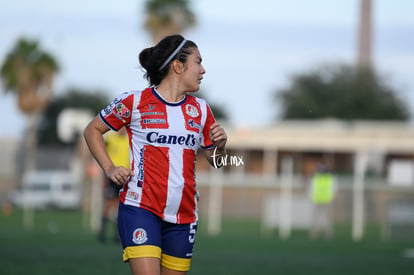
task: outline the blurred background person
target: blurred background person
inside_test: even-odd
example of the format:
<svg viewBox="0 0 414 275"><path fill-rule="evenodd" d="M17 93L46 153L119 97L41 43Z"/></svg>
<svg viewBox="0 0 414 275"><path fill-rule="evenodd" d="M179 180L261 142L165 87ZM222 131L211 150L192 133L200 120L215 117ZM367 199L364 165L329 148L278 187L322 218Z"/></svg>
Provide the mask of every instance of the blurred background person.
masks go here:
<svg viewBox="0 0 414 275"><path fill-rule="evenodd" d="M103 182L103 192L104 200L101 219L100 229L98 233L98 239L102 242L106 242L108 233L107 232L108 223L113 222L113 241L120 241L117 226L117 217L119 198L119 192L123 185L118 185L110 179L104 175ZM106 135L105 140L107 151L115 166L121 166L129 169L129 141L125 127L123 127L117 132L111 131Z"/></svg>
<svg viewBox="0 0 414 275"><path fill-rule="evenodd" d="M332 203L335 197L335 179L327 163L321 162L318 166L311 178L310 187L310 196L312 204L312 214L310 232L310 238L315 239L321 236L327 239L331 238L333 234L332 209Z"/></svg>

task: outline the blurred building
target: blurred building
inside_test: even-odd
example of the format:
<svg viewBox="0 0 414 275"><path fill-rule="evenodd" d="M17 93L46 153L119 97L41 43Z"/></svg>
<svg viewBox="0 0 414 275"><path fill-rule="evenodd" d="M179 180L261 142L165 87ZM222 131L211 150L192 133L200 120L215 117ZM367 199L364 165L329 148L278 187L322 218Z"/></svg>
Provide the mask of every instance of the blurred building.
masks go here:
<svg viewBox="0 0 414 275"><path fill-rule="evenodd" d="M294 162L294 173L306 177L314 170L315 166L322 158L330 162L331 167L338 175L353 175L355 156L362 153L367 154L368 158L367 172L369 176L379 177L385 179L390 176L395 163L403 161L414 163L414 124L398 122L346 122L334 120L321 120L317 121L284 121L269 127L255 128L239 128L225 127L228 137L227 147L230 155L238 155L243 156L244 164L237 167L230 165L225 169L227 173L234 172L241 174L265 176L281 174L281 161L286 156L292 157ZM398 184L400 180L413 185L414 178L406 179L390 178L391 182ZM206 163L199 164L200 170L205 171ZM204 161L199 157L198 162Z"/></svg>

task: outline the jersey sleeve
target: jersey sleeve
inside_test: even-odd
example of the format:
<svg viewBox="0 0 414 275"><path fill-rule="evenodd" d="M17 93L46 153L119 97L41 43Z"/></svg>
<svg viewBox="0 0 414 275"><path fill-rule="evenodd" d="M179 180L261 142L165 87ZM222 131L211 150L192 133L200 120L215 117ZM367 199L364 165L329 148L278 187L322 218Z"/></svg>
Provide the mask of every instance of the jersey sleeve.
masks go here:
<svg viewBox="0 0 414 275"><path fill-rule="evenodd" d="M211 149L213 146L213 142L211 141L209 136L210 128L215 122L215 119L213 113L207 103L206 106L206 119L202 132L201 148L204 149Z"/></svg>
<svg viewBox="0 0 414 275"><path fill-rule="evenodd" d="M111 129L117 132L122 126L127 125L131 122L131 118L134 99L134 94L131 92L127 92L120 95L113 100L109 105L102 109L99 115L103 122Z"/></svg>

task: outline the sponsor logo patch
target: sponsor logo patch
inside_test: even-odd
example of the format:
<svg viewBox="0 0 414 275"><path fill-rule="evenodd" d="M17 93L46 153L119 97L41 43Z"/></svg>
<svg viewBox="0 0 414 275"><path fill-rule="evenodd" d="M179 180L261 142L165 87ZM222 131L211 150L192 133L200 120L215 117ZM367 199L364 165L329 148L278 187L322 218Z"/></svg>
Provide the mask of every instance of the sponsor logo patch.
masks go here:
<svg viewBox="0 0 414 275"><path fill-rule="evenodd" d="M127 191L126 197L135 201L138 201L140 196L140 194L136 192L129 190L128 189L128 193Z"/></svg>
<svg viewBox="0 0 414 275"><path fill-rule="evenodd" d="M196 128L195 129L199 130L201 129L201 125L197 124L193 119L191 119L188 121L188 125L192 128Z"/></svg>
<svg viewBox="0 0 414 275"><path fill-rule="evenodd" d="M165 110L165 106L159 105L157 105L149 103L148 105L144 105L138 108L141 116L141 120L140 123L143 129L154 128L160 128L164 129L168 128L167 114Z"/></svg>
<svg viewBox="0 0 414 275"><path fill-rule="evenodd" d="M157 119L153 118L155 119L144 119L142 120L144 124L165 124L166 122L166 120L164 119Z"/></svg>
<svg viewBox="0 0 414 275"><path fill-rule="evenodd" d="M117 98L113 100L110 104L105 107L104 112L105 116L107 116L112 113L112 109L119 103L122 101L122 98Z"/></svg>
<svg viewBox="0 0 414 275"><path fill-rule="evenodd" d="M122 103L120 103L116 105L116 114L117 114L123 118L127 118L129 117L131 113L129 109Z"/></svg>
<svg viewBox="0 0 414 275"><path fill-rule="evenodd" d="M191 147L193 147L197 144L196 141L196 136L193 134L187 134L186 136L168 135L163 135L158 132L149 132L146 137L146 138L149 143L166 144L174 144L183 145Z"/></svg>

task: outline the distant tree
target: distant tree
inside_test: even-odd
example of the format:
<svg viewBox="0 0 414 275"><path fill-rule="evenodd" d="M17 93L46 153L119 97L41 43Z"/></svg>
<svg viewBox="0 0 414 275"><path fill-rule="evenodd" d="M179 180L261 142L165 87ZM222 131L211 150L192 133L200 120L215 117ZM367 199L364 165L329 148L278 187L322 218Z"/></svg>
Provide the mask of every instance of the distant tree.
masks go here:
<svg viewBox="0 0 414 275"><path fill-rule="evenodd" d="M227 113L224 111L223 106L212 103L213 104L209 104L210 107L216 120L225 121L229 120L228 119Z"/></svg>
<svg viewBox="0 0 414 275"><path fill-rule="evenodd" d="M398 97L398 92L392 87L380 76L372 69L365 67L356 67L337 65L326 67L305 73L293 76L290 85L286 88L276 91L276 99L281 107L281 119L310 119L333 118L348 120L408 120L410 116L406 103Z"/></svg>
<svg viewBox="0 0 414 275"><path fill-rule="evenodd" d="M1 67L1 76L4 88L6 92L12 92L17 95L18 107L27 117L27 126L25 137L26 150L25 151L25 169L30 170L36 169L36 149L37 143L36 128L39 117L51 100L53 95L53 79L58 70L58 64L54 57L46 52L40 47L38 42L22 38L21 37L7 55L5 60Z"/></svg>
<svg viewBox="0 0 414 275"><path fill-rule="evenodd" d="M57 120L61 112L67 108L77 108L90 110L93 114L97 114L102 109L110 102L106 93L101 91L89 91L72 88L56 98L52 101L44 112L41 118L38 129L39 144L44 145L62 145L63 143L59 138L57 132Z"/></svg>
<svg viewBox="0 0 414 275"><path fill-rule="evenodd" d="M146 19L144 27L150 32L153 41L157 42L167 35L180 33L196 24L195 14L190 9L188 0L147 0L145 3Z"/></svg>

